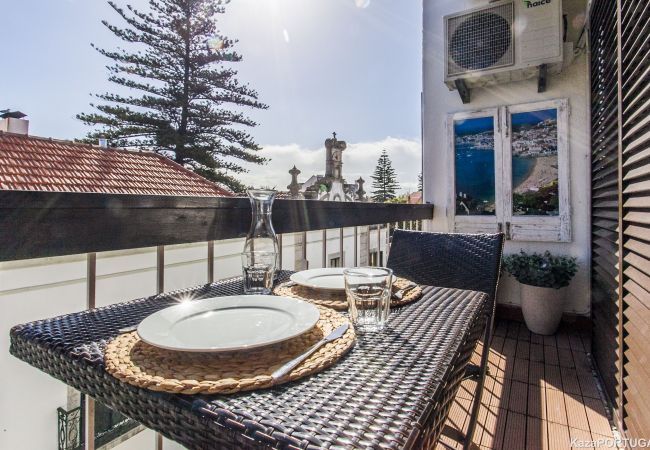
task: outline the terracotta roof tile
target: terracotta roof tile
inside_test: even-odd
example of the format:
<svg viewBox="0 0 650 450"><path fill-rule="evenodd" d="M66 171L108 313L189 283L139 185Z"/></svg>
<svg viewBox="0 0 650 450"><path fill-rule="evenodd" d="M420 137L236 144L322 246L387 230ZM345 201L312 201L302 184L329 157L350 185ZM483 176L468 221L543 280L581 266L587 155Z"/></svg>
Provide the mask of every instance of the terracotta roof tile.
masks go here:
<svg viewBox="0 0 650 450"><path fill-rule="evenodd" d="M152 195L209 196L234 196L229 191L164 157L155 153L106 148L85 144L0 132L0 190L26 190L68 192L85 192Z"/></svg>

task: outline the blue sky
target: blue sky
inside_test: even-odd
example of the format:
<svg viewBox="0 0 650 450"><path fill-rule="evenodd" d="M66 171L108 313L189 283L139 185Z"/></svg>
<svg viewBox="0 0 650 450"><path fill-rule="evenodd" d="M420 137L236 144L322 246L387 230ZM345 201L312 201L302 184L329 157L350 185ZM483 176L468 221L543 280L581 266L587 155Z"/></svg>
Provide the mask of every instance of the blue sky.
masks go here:
<svg viewBox="0 0 650 450"><path fill-rule="evenodd" d="M512 115L512 124L514 127L522 125L533 125L541 122L548 119L557 119L557 109L553 108L553 109L542 110L530 112L517 113Z"/></svg>
<svg viewBox="0 0 650 450"><path fill-rule="evenodd" d="M365 161L350 159L346 178L361 175L368 179L382 146L388 147L406 189L414 185L419 170L414 171L413 146L419 146L420 132L421 50L421 2L385 0L232 0L225 14L219 17L219 27L226 36L239 39L238 50L245 60L237 65L240 81L248 83L259 92L260 100L271 106L267 111L252 111L252 117L261 124L250 132L274 161L265 168L251 167L251 175L265 174L265 182L283 187L285 174L275 180L275 173L293 161L303 162L303 176L322 171L323 140L335 131L350 144L345 156L353 154L356 144ZM120 44L99 22L104 18L117 25L121 20L103 0L22 0L3 3L2 39L4 68L0 72L0 108L18 109L29 115L31 134L66 139L82 137L88 129L74 117L76 113L89 110L90 94L111 89L105 65L109 62L90 47L91 42L108 49ZM147 0L115 0L119 4L129 3L146 9Z"/></svg>
<svg viewBox="0 0 650 450"><path fill-rule="evenodd" d="M454 124L455 133L460 136L471 134L481 133L487 131L492 131L494 128L494 119L491 115L490 117L482 117L474 118L463 120L457 120Z"/></svg>

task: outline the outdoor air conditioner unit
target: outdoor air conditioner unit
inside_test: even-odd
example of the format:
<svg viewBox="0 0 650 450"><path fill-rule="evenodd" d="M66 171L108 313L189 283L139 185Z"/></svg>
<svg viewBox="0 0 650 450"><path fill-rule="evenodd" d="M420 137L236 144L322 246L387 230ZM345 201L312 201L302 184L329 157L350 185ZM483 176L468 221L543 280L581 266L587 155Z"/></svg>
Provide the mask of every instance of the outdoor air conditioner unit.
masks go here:
<svg viewBox="0 0 650 450"><path fill-rule="evenodd" d="M562 70L563 54L563 21L561 0L511 0L493 2L485 6L445 16L445 82L452 89L470 88L521 80L538 76L541 68L546 73L558 73Z"/></svg>

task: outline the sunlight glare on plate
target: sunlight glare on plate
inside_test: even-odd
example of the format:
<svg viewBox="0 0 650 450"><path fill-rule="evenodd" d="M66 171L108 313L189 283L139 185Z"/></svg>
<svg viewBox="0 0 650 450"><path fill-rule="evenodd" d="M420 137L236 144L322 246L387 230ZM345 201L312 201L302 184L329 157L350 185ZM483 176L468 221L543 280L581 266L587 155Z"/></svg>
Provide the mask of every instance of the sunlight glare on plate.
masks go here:
<svg viewBox="0 0 650 450"><path fill-rule="evenodd" d="M370 0L355 0L355 5L359 8L367 8L370 4Z"/></svg>
<svg viewBox="0 0 650 450"><path fill-rule="evenodd" d="M194 298L191 294L187 293L184 293L179 296L175 299L181 304L190 304L191 300L194 300Z"/></svg>
<svg viewBox="0 0 650 450"><path fill-rule="evenodd" d="M290 42L290 38L288 30L286 29L287 28L283 29L283 36L286 43L288 43Z"/></svg>

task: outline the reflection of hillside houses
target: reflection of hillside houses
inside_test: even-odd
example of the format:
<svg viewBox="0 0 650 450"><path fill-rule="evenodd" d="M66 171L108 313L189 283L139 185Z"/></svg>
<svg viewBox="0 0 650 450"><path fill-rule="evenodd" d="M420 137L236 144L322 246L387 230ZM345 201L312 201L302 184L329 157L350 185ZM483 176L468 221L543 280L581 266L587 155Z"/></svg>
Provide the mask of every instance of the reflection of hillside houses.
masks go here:
<svg viewBox="0 0 650 450"><path fill-rule="evenodd" d="M299 183L297 178L301 171L294 166L289 172L292 177L291 184L287 186L289 190L291 198L300 198L320 200L339 201L365 201L365 192L363 188L364 181L361 177L354 183L347 183L342 176L342 154L347 146L346 142L337 140L336 133L333 133L333 137L325 140L326 154L326 168L325 175L312 175L307 181Z"/></svg>
<svg viewBox="0 0 650 450"><path fill-rule="evenodd" d="M513 129L512 142L512 146L513 156L533 158L543 156L552 156L557 154L557 121L554 119L547 119L539 123L528 127L518 127Z"/></svg>
<svg viewBox="0 0 650 450"><path fill-rule="evenodd" d="M479 133L457 136L455 142L456 146L464 146L471 147L476 150L494 150L494 133L491 131L487 131Z"/></svg>

